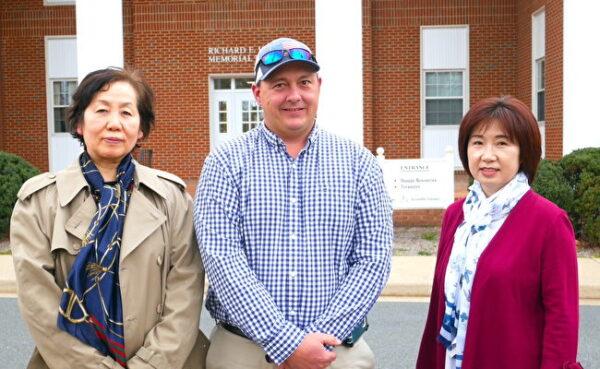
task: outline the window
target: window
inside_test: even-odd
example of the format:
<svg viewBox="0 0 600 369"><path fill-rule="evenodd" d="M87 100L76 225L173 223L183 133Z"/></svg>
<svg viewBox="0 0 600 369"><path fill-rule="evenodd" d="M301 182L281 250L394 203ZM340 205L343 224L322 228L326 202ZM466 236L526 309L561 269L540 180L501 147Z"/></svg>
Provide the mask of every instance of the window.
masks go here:
<svg viewBox="0 0 600 369"><path fill-rule="evenodd" d="M537 101L537 119L540 121L545 121L545 58L540 59L536 60L536 70L535 93Z"/></svg>
<svg viewBox="0 0 600 369"><path fill-rule="evenodd" d="M254 100L242 100L242 132L246 132L255 127L263 120L263 114L262 110Z"/></svg>
<svg viewBox="0 0 600 369"><path fill-rule="evenodd" d="M227 108L227 101L219 101L218 103L219 115L218 113L219 119L219 123L218 121L219 127L219 133L227 133L228 129Z"/></svg>
<svg viewBox="0 0 600 369"><path fill-rule="evenodd" d="M458 125L462 119L463 113L464 92L463 71L425 71L425 123L427 126L446 125Z"/></svg>
<svg viewBox="0 0 600 369"><path fill-rule="evenodd" d="M532 91L532 111L539 122L545 122L545 12L543 8L532 15L532 77L531 81Z"/></svg>
<svg viewBox="0 0 600 369"><path fill-rule="evenodd" d="M66 111L71 102L73 94L78 83L74 80L54 80L52 83L52 90L53 96L52 101L52 105L54 133L64 133L69 131L66 123Z"/></svg>

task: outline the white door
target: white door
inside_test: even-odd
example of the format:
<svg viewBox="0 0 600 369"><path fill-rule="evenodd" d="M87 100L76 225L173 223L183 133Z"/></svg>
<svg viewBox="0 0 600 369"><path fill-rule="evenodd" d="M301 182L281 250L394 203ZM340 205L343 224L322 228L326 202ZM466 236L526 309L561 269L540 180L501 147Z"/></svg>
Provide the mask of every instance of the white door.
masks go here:
<svg viewBox="0 0 600 369"><path fill-rule="evenodd" d="M243 77L232 77L218 78L214 77L211 82L212 105L211 106L211 146L214 148L244 133L257 126L262 119L262 109L258 106L250 89L251 78Z"/></svg>
<svg viewBox="0 0 600 369"><path fill-rule="evenodd" d="M77 72L76 41L75 37L46 37L47 90L47 104L49 171L54 172L64 169L73 162L82 150L79 141L73 138L69 132L66 123L66 112L77 85Z"/></svg>

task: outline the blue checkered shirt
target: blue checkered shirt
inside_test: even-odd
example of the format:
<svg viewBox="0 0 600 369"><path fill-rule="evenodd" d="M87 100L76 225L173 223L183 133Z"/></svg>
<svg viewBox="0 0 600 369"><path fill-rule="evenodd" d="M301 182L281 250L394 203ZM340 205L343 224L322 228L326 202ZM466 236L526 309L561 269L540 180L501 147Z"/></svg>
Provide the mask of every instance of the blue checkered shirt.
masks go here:
<svg viewBox="0 0 600 369"><path fill-rule="evenodd" d="M261 124L254 129L211 153L205 162L196 194L194 220L201 253L210 284L206 306L214 319L236 326L261 347L278 364L282 363L298 346L308 332L330 333L343 341L357 324L364 320L384 286L389 275L393 229L391 204L384 188L381 169L371 153L351 141L314 128L306 145L295 160L289 155L282 140Z"/></svg>

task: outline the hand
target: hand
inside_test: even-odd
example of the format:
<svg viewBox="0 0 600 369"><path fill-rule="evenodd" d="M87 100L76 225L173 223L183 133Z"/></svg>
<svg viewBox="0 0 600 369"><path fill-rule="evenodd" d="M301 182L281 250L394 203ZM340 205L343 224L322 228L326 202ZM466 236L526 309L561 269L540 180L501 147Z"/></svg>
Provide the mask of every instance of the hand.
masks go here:
<svg viewBox="0 0 600 369"><path fill-rule="evenodd" d="M279 367L281 369L323 369L329 366L336 358L335 352L327 351L324 346L336 346L341 344L341 341L332 335L321 333L309 333L304 338L296 350Z"/></svg>

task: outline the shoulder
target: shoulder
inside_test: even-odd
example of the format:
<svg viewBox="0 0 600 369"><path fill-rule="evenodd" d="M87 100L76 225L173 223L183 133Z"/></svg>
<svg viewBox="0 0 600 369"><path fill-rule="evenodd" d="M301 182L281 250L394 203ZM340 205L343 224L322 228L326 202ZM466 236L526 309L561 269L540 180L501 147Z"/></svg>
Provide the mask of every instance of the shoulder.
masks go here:
<svg viewBox="0 0 600 369"><path fill-rule="evenodd" d="M27 180L21 187L17 195L18 199L24 201L32 195L39 191L43 190L47 187L55 184L56 180L56 175L53 173L44 173L33 177Z"/></svg>
<svg viewBox="0 0 600 369"><path fill-rule="evenodd" d="M340 167L351 166L359 174L371 174L380 172L380 167L375 156L365 147L350 139L321 129L319 132L318 141L319 151L327 153L319 157L327 158L332 161L335 165Z"/></svg>
<svg viewBox="0 0 600 369"><path fill-rule="evenodd" d="M174 196L180 197L186 194L186 183L179 177L171 173L157 169L144 166L140 164L136 163L136 167L139 183L142 184L165 199Z"/></svg>
<svg viewBox="0 0 600 369"><path fill-rule="evenodd" d="M521 201L521 205L519 208L519 213L523 216L535 219L537 223L544 222L548 224L557 218L566 216L566 212L555 204L532 190L524 195Z"/></svg>

